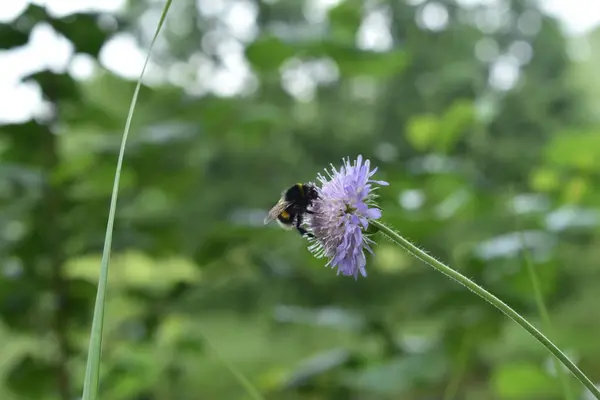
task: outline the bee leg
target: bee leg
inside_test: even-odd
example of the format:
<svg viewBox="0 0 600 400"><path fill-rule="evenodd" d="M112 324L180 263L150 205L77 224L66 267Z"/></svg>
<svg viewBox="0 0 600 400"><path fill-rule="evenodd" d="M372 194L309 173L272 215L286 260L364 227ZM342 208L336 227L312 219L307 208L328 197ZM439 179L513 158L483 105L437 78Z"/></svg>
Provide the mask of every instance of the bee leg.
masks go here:
<svg viewBox="0 0 600 400"><path fill-rule="evenodd" d="M301 226L303 219L302 214L298 214L296 218L296 222L295 226L299 233L303 236L313 237L314 239L314 235L313 234L309 232Z"/></svg>
<svg viewBox="0 0 600 400"><path fill-rule="evenodd" d="M315 236L311 233L309 232L305 229L301 227L296 227L299 232L302 236L312 237L314 238Z"/></svg>

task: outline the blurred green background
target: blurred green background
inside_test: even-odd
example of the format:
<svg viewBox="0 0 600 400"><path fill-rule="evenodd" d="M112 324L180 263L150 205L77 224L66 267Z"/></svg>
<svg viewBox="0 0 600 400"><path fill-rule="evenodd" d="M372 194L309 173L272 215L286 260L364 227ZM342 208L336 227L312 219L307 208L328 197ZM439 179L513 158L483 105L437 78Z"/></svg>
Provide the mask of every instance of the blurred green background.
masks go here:
<svg viewBox="0 0 600 400"><path fill-rule="evenodd" d="M267 399L451 400L564 399L552 361L540 345L492 307L380 237L365 280L342 277L311 256L299 235L261 224L266 212L290 183L311 180L330 163L362 153L381 169L376 177L392 183L380 191L384 220L429 252L492 291L541 328L527 261L535 268L553 327L545 332L595 381L600 381L600 266L600 88L597 70L600 58L600 30L566 36L561 22L540 9L538 2L521 0L456 1L448 0L174 0L141 90L124 164L116 221L105 324L101 393L106 400L250 399L226 364L244 374ZM70 400L81 394L90 324L119 143L134 85L164 1L5 1L0 4L0 400ZM580 386L570 380L577 399L586 398Z"/></svg>

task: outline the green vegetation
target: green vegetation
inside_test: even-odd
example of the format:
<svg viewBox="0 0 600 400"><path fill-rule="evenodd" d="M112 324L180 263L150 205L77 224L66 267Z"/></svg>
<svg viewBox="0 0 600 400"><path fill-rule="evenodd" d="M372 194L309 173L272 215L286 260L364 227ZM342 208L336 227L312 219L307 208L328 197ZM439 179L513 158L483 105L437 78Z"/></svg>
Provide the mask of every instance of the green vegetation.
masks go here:
<svg viewBox="0 0 600 400"><path fill-rule="evenodd" d="M322 9L312 1L176 1L172 5L141 88L121 173L107 288L99 400L253 399L245 379L266 399L491 399L564 399L564 386L548 353L518 326L481 299L380 237L375 256L368 259L368 279L341 277L311 256L299 235L261 224L265 212L289 183L314 179L315 174L343 157L363 154L380 167L378 177L391 183L379 192L385 221L438 260L443 260L514 308L548 336L595 382L600 381L600 320L596 306L600 275L597 271L600 141L593 61L599 57L597 33L591 33L589 61L572 63L559 25L523 0L463 8L452 2L364 2L346 0ZM81 394L113 179L124 125L136 84L97 65L93 76L82 80L60 69L42 69L22 78L38 86L52 108L28 121L5 122L0 125L1 232L0 241L0 399L70 400ZM134 34L142 49L148 49L165 2L131 1L118 15L56 14L32 4L16 19L0 24L0 47L9 51L25 45L35 25L44 22L69 41L78 55L102 61L101 50L117 32ZM579 399L584 388L567 374L568 385Z"/></svg>

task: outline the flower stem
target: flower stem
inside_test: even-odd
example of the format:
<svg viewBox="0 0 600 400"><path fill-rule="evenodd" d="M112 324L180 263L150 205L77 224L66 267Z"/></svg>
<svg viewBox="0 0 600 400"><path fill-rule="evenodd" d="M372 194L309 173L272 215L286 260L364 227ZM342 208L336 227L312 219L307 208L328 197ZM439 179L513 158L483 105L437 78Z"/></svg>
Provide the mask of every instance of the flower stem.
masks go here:
<svg viewBox="0 0 600 400"><path fill-rule="evenodd" d="M370 222L393 241L399 245L411 254L443 274L461 284L498 309L518 324L535 338L571 372L593 395L596 399L600 400L600 391L588 377L555 345L543 334L518 313L505 303L498 298L463 275L429 255L404 238L392 229L377 220L371 220Z"/></svg>

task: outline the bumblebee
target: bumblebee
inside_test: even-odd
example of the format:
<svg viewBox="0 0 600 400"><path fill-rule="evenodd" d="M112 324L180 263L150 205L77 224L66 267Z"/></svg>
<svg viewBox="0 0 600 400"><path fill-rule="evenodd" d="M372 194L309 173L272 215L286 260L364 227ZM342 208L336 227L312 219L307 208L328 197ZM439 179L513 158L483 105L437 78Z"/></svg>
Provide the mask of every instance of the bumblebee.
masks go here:
<svg viewBox="0 0 600 400"><path fill-rule="evenodd" d="M287 229L295 229L303 236L315 237L312 234L302 227L303 220L305 214L314 214L309 208L314 200L318 199L318 192L315 186L309 184L297 183L282 193L282 197L270 210L267 216L264 220L264 225L276 219L281 226Z"/></svg>

